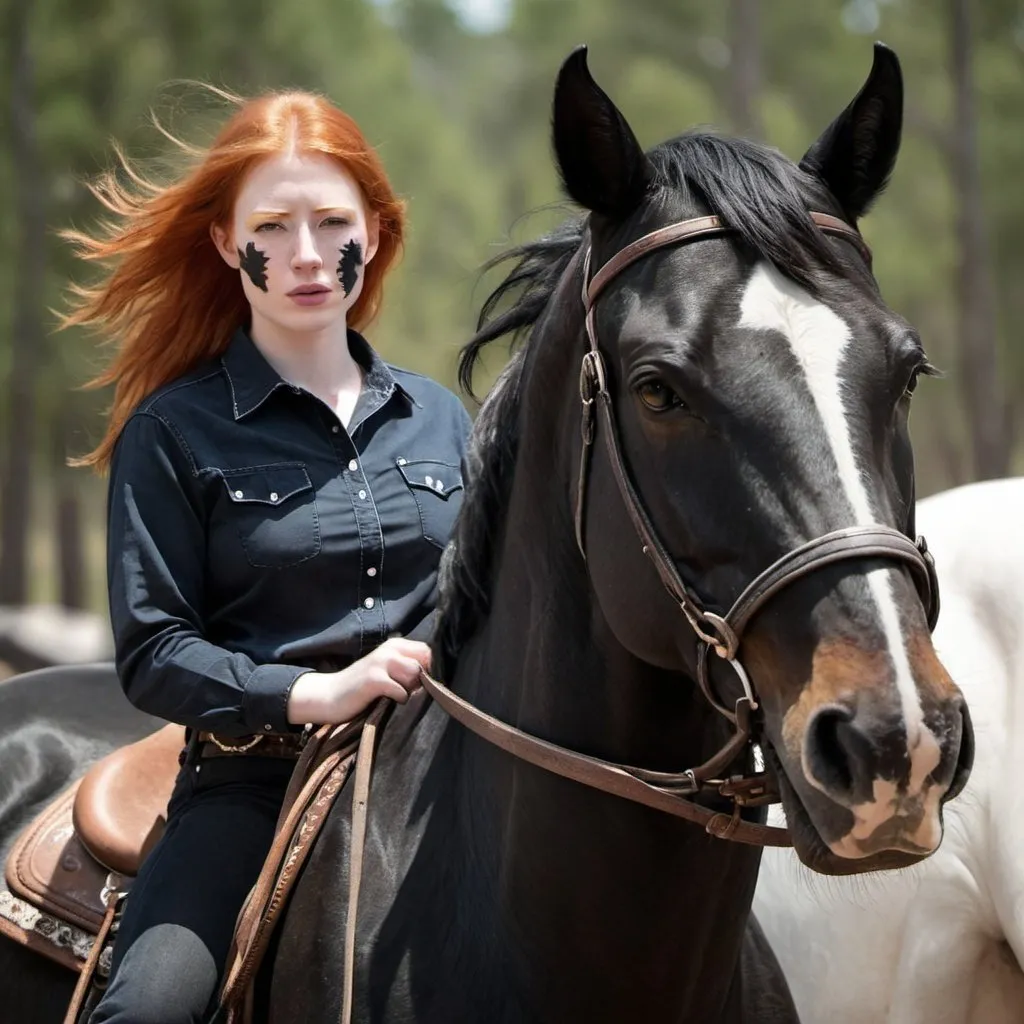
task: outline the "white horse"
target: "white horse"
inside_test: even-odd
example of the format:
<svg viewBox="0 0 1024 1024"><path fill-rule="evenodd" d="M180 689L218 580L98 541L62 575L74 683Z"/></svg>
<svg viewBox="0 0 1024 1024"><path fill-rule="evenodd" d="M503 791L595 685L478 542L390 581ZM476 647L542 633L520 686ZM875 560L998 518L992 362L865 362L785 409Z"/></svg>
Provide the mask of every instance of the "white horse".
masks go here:
<svg viewBox="0 0 1024 1024"><path fill-rule="evenodd" d="M804 1024L1022 1024L1024 1017L1024 601L1024 481L1023 477L964 486L919 502L916 525L934 553L941 583L942 611L934 639L940 658L965 695L973 718L977 749L973 773L963 793L945 808L946 832L939 850L922 864L901 872L828 879L804 869L790 850L765 850L753 908L782 964Z"/></svg>

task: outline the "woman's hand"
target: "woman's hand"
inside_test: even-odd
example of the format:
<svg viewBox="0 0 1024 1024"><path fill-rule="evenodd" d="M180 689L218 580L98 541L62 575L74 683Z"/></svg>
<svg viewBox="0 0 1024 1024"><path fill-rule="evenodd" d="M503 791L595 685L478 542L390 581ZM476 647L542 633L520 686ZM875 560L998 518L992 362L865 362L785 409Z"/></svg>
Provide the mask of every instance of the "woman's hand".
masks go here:
<svg viewBox="0 0 1024 1024"><path fill-rule="evenodd" d="M291 724L336 724L349 721L379 697L387 697L399 703L406 703L411 692L418 688L420 671L430 669L430 647L422 642L396 637L386 641L370 653L339 672L329 673L309 672L298 677L292 687L287 704L287 718Z"/></svg>

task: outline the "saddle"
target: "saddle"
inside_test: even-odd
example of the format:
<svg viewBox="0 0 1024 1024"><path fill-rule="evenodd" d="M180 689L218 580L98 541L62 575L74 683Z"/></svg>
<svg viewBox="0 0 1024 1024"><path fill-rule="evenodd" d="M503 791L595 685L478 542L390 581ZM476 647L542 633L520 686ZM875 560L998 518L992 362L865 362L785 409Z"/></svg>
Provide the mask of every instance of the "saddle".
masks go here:
<svg viewBox="0 0 1024 1024"><path fill-rule="evenodd" d="M7 858L6 877L9 893L0 893L0 932L75 971L81 971L103 925L111 894L128 888L144 858L164 830L167 806L184 743L184 729L172 725L107 755L49 805L21 834Z"/></svg>
<svg viewBox="0 0 1024 1024"><path fill-rule="evenodd" d="M49 805L23 832L9 854L5 872L10 892L0 889L0 933L40 953L81 975L64 1024L73 1024L109 974L112 944L108 942L121 901L145 858L162 833L184 740L183 728L173 725L107 755ZM369 787L377 735L394 705L382 699L349 724L322 727L310 737L298 760L280 814L275 839L261 873L238 920L221 997L222 1017L232 1024L245 1024L252 1016L252 983L292 888L330 810L350 775L355 772L352 864L348 905L357 907ZM349 914L344 969L343 1021L350 1019L354 970L355 914Z"/></svg>

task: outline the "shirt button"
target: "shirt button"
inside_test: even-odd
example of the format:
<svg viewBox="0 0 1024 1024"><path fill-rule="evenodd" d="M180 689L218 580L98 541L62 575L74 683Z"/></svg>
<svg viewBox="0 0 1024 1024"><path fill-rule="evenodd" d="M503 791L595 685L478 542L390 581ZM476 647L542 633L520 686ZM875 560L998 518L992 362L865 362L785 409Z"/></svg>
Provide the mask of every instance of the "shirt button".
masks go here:
<svg viewBox="0 0 1024 1024"><path fill-rule="evenodd" d="M358 495L361 500L365 500L367 496L367 492L364 490L359 490Z"/></svg>
<svg viewBox="0 0 1024 1024"><path fill-rule="evenodd" d="M433 487L434 483L433 479L430 475L426 475L424 479L427 486L429 487Z"/></svg>
<svg viewBox="0 0 1024 1024"><path fill-rule="evenodd" d="M234 492L234 496L238 499L239 499L243 498L244 494L242 490L237 490Z"/></svg>
<svg viewBox="0 0 1024 1024"><path fill-rule="evenodd" d="M398 458L397 463L399 466L403 466L407 464L407 460L404 458Z"/></svg>
<svg viewBox="0 0 1024 1024"><path fill-rule="evenodd" d="M270 724L265 724L263 727L264 731L268 732L272 731L272 725Z"/></svg>
<svg viewBox="0 0 1024 1024"><path fill-rule="evenodd" d="M377 568L372 566L367 569L367 575L370 577L375 577L377 573Z"/></svg>
<svg viewBox="0 0 1024 1024"><path fill-rule="evenodd" d="M279 497L277 492L271 492L270 497L271 502L277 502Z"/></svg>
<svg viewBox="0 0 1024 1024"><path fill-rule="evenodd" d="M348 470L353 473L357 471L358 467L357 461L353 459L348 464Z"/></svg>
<svg viewBox="0 0 1024 1024"><path fill-rule="evenodd" d="M336 434L340 432L340 427L337 423L331 427L331 429L332 433Z"/></svg>
<svg viewBox="0 0 1024 1024"><path fill-rule="evenodd" d="M371 597L367 597L363 603L365 608L372 609L374 605L374 599Z"/></svg>

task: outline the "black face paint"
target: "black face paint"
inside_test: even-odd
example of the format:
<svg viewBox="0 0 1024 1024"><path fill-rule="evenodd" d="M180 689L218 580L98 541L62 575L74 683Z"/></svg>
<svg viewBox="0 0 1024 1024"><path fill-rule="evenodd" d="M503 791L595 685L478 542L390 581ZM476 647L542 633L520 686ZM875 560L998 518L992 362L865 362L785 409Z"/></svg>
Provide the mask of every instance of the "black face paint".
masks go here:
<svg viewBox="0 0 1024 1024"><path fill-rule="evenodd" d="M338 265L337 274L339 281L342 285L346 298L355 286L358 279L358 268L363 264L363 257L360 243L353 239L348 242L341 251L341 258Z"/></svg>
<svg viewBox="0 0 1024 1024"><path fill-rule="evenodd" d="M264 253L256 248L253 242L249 241L244 252L240 249L237 250L240 261L240 268L246 272L255 286L267 293L267 277L265 269L269 259Z"/></svg>

